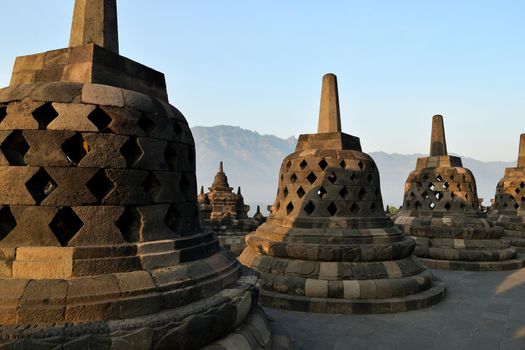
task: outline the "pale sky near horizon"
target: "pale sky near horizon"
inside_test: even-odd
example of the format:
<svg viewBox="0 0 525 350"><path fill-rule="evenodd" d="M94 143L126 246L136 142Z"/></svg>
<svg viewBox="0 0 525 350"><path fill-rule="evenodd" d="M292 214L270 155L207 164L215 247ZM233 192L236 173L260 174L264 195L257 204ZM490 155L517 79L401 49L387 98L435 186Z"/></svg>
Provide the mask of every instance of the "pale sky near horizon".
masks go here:
<svg viewBox="0 0 525 350"><path fill-rule="evenodd" d="M360 137L364 150L407 154L428 152L432 114L444 114L449 152L484 160L514 160L517 156L519 134L525 131L525 42L525 1L504 1L428 1L268 0L259 2L242 0L202 0L192 1L170 0L119 0L120 44L121 54L165 73L171 102L183 112L191 126L234 125L261 133L286 137L315 132L322 74L330 71L338 75L343 131ZM74 0L4 0L2 4L2 21L0 61L0 86L7 86L15 56L31 54L67 46Z"/></svg>

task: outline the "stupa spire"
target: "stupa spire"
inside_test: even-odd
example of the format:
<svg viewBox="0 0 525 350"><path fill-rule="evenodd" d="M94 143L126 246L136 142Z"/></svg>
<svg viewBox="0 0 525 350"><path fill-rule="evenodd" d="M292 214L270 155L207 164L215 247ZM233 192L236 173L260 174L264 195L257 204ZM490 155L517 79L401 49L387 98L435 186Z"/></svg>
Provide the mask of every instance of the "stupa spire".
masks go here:
<svg viewBox="0 0 525 350"><path fill-rule="evenodd" d="M337 79L336 75L329 73L323 77L319 116L318 133L324 133L341 132L341 125L339 101Z"/></svg>
<svg viewBox="0 0 525 350"><path fill-rule="evenodd" d="M75 5L71 32L70 41L70 47L80 46L86 44L95 44L116 53L120 52L119 51L117 17L117 5L116 0L76 0Z"/></svg>
<svg viewBox="0 0 525 350"><path fill-rule="evenodd" d="M223 167L223 161L220 161L219 166L218 172L221 173L223 173L224 172Z"/></svg>
<svg viewBox="0 0 525 350"><path fill-rule="evenodd" d="M434 115L432 121L431 143L430 148L430 157L439 156L444 156L448 155L447 150L445 134L444 126L443 117L442 115Z"/></svg>
<svg viewBox="0 0 525 350"><path fill-rule="evenodd" d="M525 133L520 135L520 142L518 160L518 167L525 167Z"/></svg>

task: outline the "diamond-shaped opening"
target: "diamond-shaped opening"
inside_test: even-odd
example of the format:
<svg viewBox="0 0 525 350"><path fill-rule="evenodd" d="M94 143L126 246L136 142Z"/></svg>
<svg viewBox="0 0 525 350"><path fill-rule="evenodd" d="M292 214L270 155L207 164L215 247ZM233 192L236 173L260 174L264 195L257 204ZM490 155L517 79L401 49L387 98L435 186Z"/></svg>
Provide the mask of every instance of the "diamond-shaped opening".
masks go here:
<svg viewBox="0 0 525 350"><path fill-rule="evenodd" d="M307 180L308 180L310 184L312 184L317 180L317 176L312 172L307 176Z"/></svg>
<svg viewBox="0 0 525 350"><path fill-rule="evenodd" d="M422 182L416 182L416 187L420 188L422 186Z"/></svg>
<svg viewBox="0 0 525 350"><path fill-rule="evenodd" d="M174 205L170 205L170 206L164 220L166 225L175 233L180 233L181 230L183 225L182 219L182 215L180 213L176 208Z"/></svg>
<svg viewBox="0 0 525 350"><path fill-rule="evenodd" d="M293 185L297 180L298 178L296 174L294 173L293 173L290 178L290 180L292 183Z"/></svg>
<svg viewBox="0 0 525 350"><path fill-rule="evenodd" d="M520 193L520 189L518 188L516 188L515 191L518 195Z"/></svg>
<svg viewBox="0 0 525 350"><path fill-rule="evenodd" d="M445 190L449 188L449 183L448 182L444 182L442 186Z"/></svg>
<svg viewBox="0 0 525 350"><path fill-rule="evenodd" d="M350 208L351 213L355 214L359 212L360 209L359 206L355 203L354 202Z"/></svg>
<svg viewBox="0 0 525 350"><path fill-rule="evenodd" d="M521 182L519 186L522 188L524 188L525 186L525 182Z"/></svg>
<svg viewBox="0 0 525 350"><path fill-rule="evenodd" d="M62 246L67 246L69 242L82 227L84 224L80 218L77 215L72 208L68 207L64 207L58 211L49 226L56 237Z"/></svg>
<svg viewBox="0 0 525 350"><path fill-rule="evenodd" d="M168 143L164 152L164 156L168 165L170 171L174 171L177 170L177 154L176 145L171 143Z"/></svg>
<svg viewBox="0 0 525 350"><path fill-rule="evenodd" d="M322 187L317 191L317 195L322 199L324 198L327 193L326 189L323 187Z"/></svg>
<svg viewBox="0 0 525 350"><path fill-rule="evenodd" d="M0 124L7 115L7 106L3 105L1 105L0 108Z"/></svg>
<svg viewBox="0 0 525 350"><path fill-rule="evenodd" d="M83 138L81 133L76 133L75 135L62 144L62 149L67 159L72 165L77 166L80 162L90 151L90 147L86 140Z"/></svg>
<svg viewBox="0 0 525 350"><path fill-rule="evenodd" d="M147 194L151 201L155 201L157 197L161 190L162 185L161 183L155 175L154 173L150 172L142 184L142 187L145 193Z"/></svg>
<svg viewBox="0 0 525 350"><path fill-rule="evenodd" d="M429 183L429 189L433 191L437 188L436 187L433 183Z"/></svg>
<svg viewBox="0 0 525 350"><path fill-rule="evenodd" d="M301 187L299 187L296 192L299 198L300 198L304 197L305 193L304 189Z"/></svg>
<svg viewBox="0 0 525 350"><path fill-rule="evenodd" d="M279 202L277 202L276 207L276 211L279 211L281 207L281 203Z"/></svg>
<svg viewBox="0 0 525 350"><path fill-rule="evenodd" d="M51 176L41 167L26 183L25 185L29 192L36 202L38 205L53 192L58 186Z"/></svg>
<svg viewBox="0 0 525 350"><path fill-rule="evenodd" d="M285 181L284 180L284 176L285 175L281 174L280 179L281 182Z"/></svg>
<svg viewBox="0 0 525 350"><path fill-rule="evenodd" d="M339 194L344 200L348 196L349 192L346 186L342 186L344 187L340 190Z"/></svg>
<svg viewBox="0 0 525 350"><path fill-rule="evenodd" d="M365 189L363 188L361 188L358 193L358 198L361 200L363 200L365 197L367 193Z"/></svg>
<svg viewBox="0 0 525 350"><path fill-rule="evenodd" d="M140 128L144 131L148 137L155 128L155 123L148 117L144 114L142 114L138 121L138 124Z"/></svg>
<svg viewBox="0 0 525 350"><path fill-rule="evenodd" d="M521 197L521 201L524 202L525 202L525 196L523 197Z"/></svg>
<svg viewBox="0 0 525 350"><path fill-rule="evenodd" d="M444 207L447 211L450 210L451 206L451 204L447 202L444 206Z"/></svg>
<svg viewBox="0 0 525 350"><path fill-rule="evenodd" d="M179 188L186 200L191 200L193 201L196 196L196 188L192 188L192 183L188 178L189 175L186 173L182 173L181 178L179 184Z"/></svg>
<svg viewBox="0 0 525 350"><path fill-rule="evenodd" d="M141 216L137 209L133 207L126 207L123 213L115 223L122 235L124 239L128 242L138 242L140 239Z"/></svg>
<svg viewBox="0 0 525 350"><path fill-rule="evenodd" d="M376 207L375 203L372 203L370 207L370 211L375 212L376 211Z"/></svg>
<svg viewBox="0 0 525 350"><path fill-rule="evenodd" d="M434 209L436 205L432 202L430 203L429 204L429 208L433 210Z"/></svg>
<svg viewBox="0 0 525 350"><path fill-rule="evenodd" d="M290 162L289 160L286 165L286 169L287 171L291 168L292 164L291 160Z"/></svg>
<svg viewBox="0 0 525 350"><path fill-rule="evenodd" d="M304 209L305 213L309 216L313 213L315 209L315 205L310 201L305 205Z"/></svg>
<svg viewBox="0 0 525 350"><path fill-rule="evenodd" d="M358 166L360 169L361 170L365 169L364 168L364 163L361 161L358 162Z"/></svg>
<svg viewBox="0 0 525 350"><path fill-rule="evenodd" d="M423 178L424 181L428 180L429 178L427 174L424 174L422 178Z"/></svg>
<svg viewBox="0 0 525 350"><path fill-rule="evenodd" d="M0 147L1 150L10 165L15 166L22 166L26 165L24 158L30 147L23 136L22 131L17 130L10 133L4 141Z"/></svg>
<svg viewBox="0 0 525 350"><path fill-rule="evenodd" d="M411 191L409 196L411 200L414 200L418 197L412 192Z"/></svg>
<svg viewBox="0 0 525 350"><path fill-rule="evenodd" d="M285 199L288 195L289 193L289 192L286 186L283 191L283 195Z"/></svg>
<svg viewBox="0 0 525 350"><path fill-rule="evenodd" d="M454 198L456 196L454 192L451 192L451 198Z"/></svg>
<svg viewBox="0 0 525 350"><path fill-rule="evenodd" d="M442 176L438 174L436 177L436 179L438 182L442 182L443 180Z"/></svg>
<svg viewBox="0 0 525 350"><path fill-rule="evenodd" d="M300 163L300 167L303 171L308 165L308 164L305 160L301 160L303 161Z"/></svg>
<svg viewBox="0 0 525 350"><path fill-rule="evenodd" d="M91 193L96 197L99 203L108 195L115 186L113 182L108 178L104 169L100 169L86 184L86 186Z"/></svg>
<svg viewBox="0 0 525 350"><path fill-rule="evenodd" d="M350 179L353 183L357 178L357 177L355 173L352 173L350 177Z"/></svg>
<svg viewBox="0 0 525 350"><path fill-rule="evenodd" d="M465 198L467 201L469 196L467 192L465 195ZM511 196L511 198L512 198L512 197Z"/></svg>
<svg viewBox="0 0 525 350"><path fill-rule="evenodd" d="M337 212L338 211L337 207L333 201L327 208L328 211L331 216L334 216Z"/></svg>
<svg viewBox="0 0 525 350"><path fill-rule="evenodd" d="M415 204L416 209L419 209L421 207L421 203L418 201L416 201Z"/></svg>
<svg viewBox="0 0 525 350"><path fill-rule="evenodd" d="M38 122L39 129L46 129L47 127L58 115L57 111L55 110L50 102L48 102L43 105L32 112L32 115L34 119Z"/></svg>
<svg viewBox="0 0 525 350"><path fill-rule="evenodd" d="M289 216L292 212L294 208L293 204L291 203L293 202L289 202L287 206L286 207L286 211Z"/></svg>
<svg viewBox="0 0 525 350"><path fill-rule="evenodd" d="M517 209L521 206L517 203L515 203L514 206L515 209Z"/></svg>
<svg viewBox="0 0 525 350"><path fill-rule="evenodd" d="M503 203L503 207L506 208L508 207L508 204L507 203Z"/></svg>
<svg viewBox="0 0 525 350"><path fill-rule="evenodd" d="M328 180L333 184L337 181L337 177L333 171L328 177Z"/></svg>
<svg viewBox="0 0 525 350"><path fill-rule="evenodd" d="M173 128L173 130L177 138L181 138L183 133L183 128L177 123L179 122L175 122Z"/></svg>
<svg viewBox="0 0 525 350"><path fill-rule="evenodd" d="M344 169L346 169L347 164L346 163L343 159L340 163L340 167Z"/></svg>
<svg viewBox="0 0 525 350"><path fill-rule="evenodd" d="M139 145L138 146L137 138L135 137L131 137L124 143L125 144L121 147L120 152L126 160L128 168L134 166L138 159L142 156L143 152Z"/></svg>
<svg viewBox="0 0 525 350"><path fill-rule="evenodd" d="M429 194L425 191L423 191L422 194L421 193L423 199L427 199L429 196Z"/></svg>
<svg viewBox="0 0 525 350"><path fill-rule="evenodd" d="M0 241L7 237L8 234L16 227L17 223L9 207L10 206L2 206L0 209Z"/></svg>
<svg viewBox="0 0 525 350"><path fill-rule="evenodd" d="M101 108L97 106L89 115L88 118L98 129L99 131L103 132L107 131L107 127L109 126L112 121L112 118Z"/></svg>
<svg viewBox="0 0 525 350"><path fill-rule="evenodd" d="M440 192L436 192L435 194L435 198L439 201L443 196L444 195Z"/></svg>
<svg viewBox="0 0 525 350"><path fill-rule="evenodd" d="M328 165L328 164L325 159L322 159L318 164L321 169L324 170L325 170Z"/></svg>
<svg viewBox="0 0 525 350"><path fill-rule="evenodd" d="M451 179L449 180L454 180L454 174L451 174L449 178Z"/></svg>
<svg viewBox="0 0 525 350"><path fill-rule="evenodd" d="M373 182L374 178L372 174L368 174L367 179L368 182L371 183Z"/></svg>

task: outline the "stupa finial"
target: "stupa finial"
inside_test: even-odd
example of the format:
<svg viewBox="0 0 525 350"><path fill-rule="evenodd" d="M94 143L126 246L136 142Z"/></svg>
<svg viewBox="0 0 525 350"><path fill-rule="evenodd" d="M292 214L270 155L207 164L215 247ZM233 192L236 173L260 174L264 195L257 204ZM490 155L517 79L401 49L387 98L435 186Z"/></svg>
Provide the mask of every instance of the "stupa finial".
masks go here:
<svg viewBox="0 0 525 350"><path fill-rule="evenodd" d="M520 135L520 142L518 158L518 167L525 167L525 133Z"/></svg>
<svg viewBox="0 0 525 350"><path fill-rule="evenodd" d="M445 134L444 126L443 117L442 115L434 115L432 122L431 142L430 151L430 157L439 156L444 156L448 155L447 150Z"/></svg>
<svg viewBox="0 0 525 350"><path fill-rule="evenodd" d="M75 5L71 32L70 41L70 47L78 46L92 43L114 52L119 53L117 17L117 7L116 0L76 0Z"/></svg>
<svg viewBox="0 0 525 350"><path fill-rule="evenodd" d="M323 77L319 116L318 133L324 133L341 132L341 125L339 101L337 79L336 75L329 73Z"/></svg>
<svg viewBox="0 0 525 350"><path fill-rule="evenodd" d="M218 172L221 173L223 173L224 172L223 167L223 161L220 161L219 166Z"/></svg>

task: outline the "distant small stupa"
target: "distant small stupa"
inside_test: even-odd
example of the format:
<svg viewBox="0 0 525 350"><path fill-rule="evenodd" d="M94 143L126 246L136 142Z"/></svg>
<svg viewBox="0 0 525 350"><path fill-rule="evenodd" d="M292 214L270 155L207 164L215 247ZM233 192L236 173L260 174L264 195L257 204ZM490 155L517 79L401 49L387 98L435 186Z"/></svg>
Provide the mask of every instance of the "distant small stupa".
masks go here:
<svg viewBox="0 0 525 350"><path fill-rule="evenodd" d="M415 253L425 265L433 268L465 270L504 270L522 268L523 262L516 257L516 251L502 240L503 229L490 223L481 211L474 176L470 170L463 167L461 158L448 155L442 115L433 116L430 150L430 156L419 158L415 169L408 177L406 182L403 206L398 213L396 224L400 225L408 235L412 236L417 242Z"/></svg>

